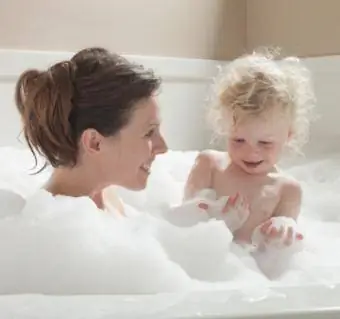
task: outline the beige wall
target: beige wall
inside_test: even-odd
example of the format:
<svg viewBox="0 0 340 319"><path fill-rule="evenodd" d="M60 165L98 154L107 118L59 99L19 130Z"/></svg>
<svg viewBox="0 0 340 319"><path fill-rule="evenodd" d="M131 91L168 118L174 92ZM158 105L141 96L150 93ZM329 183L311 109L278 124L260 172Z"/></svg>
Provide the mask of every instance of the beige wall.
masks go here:
<svg viewBox="0 0 340 319"><path fill-rule="evenodd" d="M216 59L226 59L236 56L245 49L245 34L246 0L26 0L0 0L0 48L11 48L47 50L68 50L73 51L86 46L99 45L104 46L121 53Z"/></svg>
<svg viewBox="0 0 340 319"><path fill-rule="evenodd" d="M307 56L340 54L340 0L56 0L0 0L0 48L8 48L73 51L86 46L101 45L121 53L134 54L216 59L229 59L263 45L276 45L282 47L286 53Z"/></svg>
<svg viewBox="0 0 340 319"><path fill-rule="evenodd" d="M247 0L247 46L248 50L264 45L276 45L284 48L284 52L288 54L293 54L301 56L318 56L340 54L340 0Z"/></svg>

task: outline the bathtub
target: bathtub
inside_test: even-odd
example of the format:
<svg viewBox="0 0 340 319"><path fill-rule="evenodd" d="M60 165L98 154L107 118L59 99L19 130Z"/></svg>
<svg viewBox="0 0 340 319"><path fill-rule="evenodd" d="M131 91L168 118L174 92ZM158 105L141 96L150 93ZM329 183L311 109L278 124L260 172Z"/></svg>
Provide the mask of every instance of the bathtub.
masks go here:
<svg viewBox="0 0 340 319"><path fill-rule="evenodd" d="M154 295L54 295L33 294L0 295L0 318L7 318L120 318L302 318L340 318L340 281L324 280L325 276L321 281L302 285L293 283L283 286L278 285L253 287L242 291L236 288L228 288L205 291L193 291L177 293L161 293ZM217 65L227 63L227 61L208 61L146 57L130 57L142 63L155 68L164 78L164 90L160 97L164 134L172 151L170 155L176 155L192 159L195 152L190 152L210 147L210 131L204 127L204 100L210 80L215 74ZM320 120L313 125L311 142L305 150L307 157L293 160L286 159L283 164L300 172L300 168L310 164L314 169L315 175L319 178L317 182L321 190L327 178L331 181L332 171L323 172L329 158L334 158L333 165L335 170L340 148L337 142L340 131L336 114L339 91L335 85L339 83L340 69L337 57L310 59L306 61L313 72L321 114ZM0 55L0 98L3 116L0 120L0 165L10 165L10 170L19 171L27 153L20 139L20 123L12 101L13 86L20 70L30 67L43 67L54 61L69 57L70 53L1 50ZM15 183L7 177L0 178L0 187L10 186L21 191L27 191L30 185L18 177ZM193 118L195 124L188 129L187 123L177 115L186 112ZM18 149L26 154L18 157ZM176 123L175 133L173 123ZM221 144L213 146L218 148Z"/></svg>
<svg viewBox="0 0 340 319"><path fill-rule="evenodd" d="M339 304L339 286L328 288L316 286L308 287L294 287L287 289L276 289L274 297L266 299L258 293L258 299L243 298L236 292L223 292L195 293L179 295L135 296L52 296L35 295L7 296L0 297L0 314L2 318L33 318L37 319L48 318L67 318L97 319L122 318L126 319L147 318L189 318L225 319L230 318L269 318L282 319L294 318L305 319L309 318L316 319L322 319L339 318L340 313Z"/></svg>
<svg viewBox="0 0 340 319"><path fill-rule="evenodd" d="M340 314L339 298L340 294L340 263L330 268L330 272L336 269L339 275L334 281L331 276L324 274L309 283L304 281L303 285L291 281L287 284L274 283L265 286L259 285L239 288L229 287L227 283L222 288L172 293L166 293L135 295L62 295L34 294L0 295L0 318L7 318L110 318L233 318L308 318L339 318ZM6 187L27 195L37 185L27 176L23 177L23 163L29 158L29 151L12 148L1 147L0 152L0 166L4 168L7 160L12 164L7 166L6 174L0 170L0 189ZM318 172L321 182L317 181L314 188L323 183L322 179L329 178L332 172L321 172L332 164L328 159L322 160L318 159L310 162L290 167L289 169L298 172L304 179L308 178L310 172ZM170 156L174 157L188 163L192 161L196 152L184 151L172 151L161 160L168 161ZM126 201L133 205L138 203L138 199L134 202L133 193L126 192L121 194ZM340 169L340 165L336 165L340 156L335 154L333 164ZM169 162L165 169L173 170ZM14 178L9 181L9 174ZM340 176L336 182L340 182ZM175 160L171 163L176 165Z"/></svg>

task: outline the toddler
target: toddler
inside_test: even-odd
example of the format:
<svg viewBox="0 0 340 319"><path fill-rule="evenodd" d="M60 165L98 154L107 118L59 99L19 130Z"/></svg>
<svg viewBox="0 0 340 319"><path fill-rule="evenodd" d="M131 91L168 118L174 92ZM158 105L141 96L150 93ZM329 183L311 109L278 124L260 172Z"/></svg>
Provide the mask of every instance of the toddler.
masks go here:
<svg viewBox="0 0 340 319"><path fill-rule="evenodd" d="M225 220L237 242L254 244L258 246L270 244L284 247L303 239L302 234L298 232L296 222L299 215L302 196L301 187L298 182L281 171L277 166L284 150L287 146L298 151L307 140L311 111L315 101L308 70L302 66L297 58L275 59L274 55L268 54L255 53L238 58L229 64L216 82L215 100L209 112L217 134L225 136L227 141L227 152L207 151L199 153L185 186L185 200L200 199L197 203L199 208L211 216Z"/></svg>

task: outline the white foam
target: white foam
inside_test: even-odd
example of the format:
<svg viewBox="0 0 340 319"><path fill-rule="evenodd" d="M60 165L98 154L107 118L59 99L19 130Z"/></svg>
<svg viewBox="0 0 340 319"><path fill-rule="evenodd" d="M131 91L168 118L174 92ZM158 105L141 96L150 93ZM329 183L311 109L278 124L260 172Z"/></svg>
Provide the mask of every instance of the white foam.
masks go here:
<svg viewBox="0 0 340 319"><path fill-rule="evenodd" d="M21 199L30 197L27 207L20 213L13 213L14 206L8 201L8 212L0 212L0 293L54 293L58 294L91 293L113 293L117 294L150 293L204 289L223 290L236 288L246 291L255 287L301 285L316 283L330 285L340 280L340 255L336 254L340 239L339 207L340 167L337 157L292 168L287 170L303 182L304 195L302 216L299 222L305 236L304 249L290 259L279 262L271 256L256 260L246 249L231 243L231 235L223 222L212 220L183 227L173 225L162 219L166 209L181 202L183 185L197 152L170 152L156 160L147 189L139 193L118 189L124 201L133 207L128 207L129 219L98 211L91 201L85 198L72 199L65 197L54 198L44 191L39 191L30 198L49 175L28 176L26 170L32 163L29 152L3 148L0 152L0 172L1 188L6 188L19 194ZM258 269L280 263L286 266L284 274L272 282Z"/></svg>

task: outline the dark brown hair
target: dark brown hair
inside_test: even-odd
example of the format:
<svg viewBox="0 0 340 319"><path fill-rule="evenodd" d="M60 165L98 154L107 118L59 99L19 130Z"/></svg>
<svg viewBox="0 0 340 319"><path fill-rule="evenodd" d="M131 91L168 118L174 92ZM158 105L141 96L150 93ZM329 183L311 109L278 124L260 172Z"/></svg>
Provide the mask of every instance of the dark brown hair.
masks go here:
<svg viewBox="0 0 340 319"><path fill-rule="evenodd" d="M112 136L128 123L131 114L137 101L150 97L160 87L160 80L154 76L153 72L130 62L121 56L110 52L102 48L88 48L79 52L68 61L57 63L45 71L33 70L28 70L21 74L16 85L15 100L23 122L23 132L29 147L36 159L35 151L44 156L53 167L66 166L74 166L77 161L79 139L83 131L91 127L104 136Z"/></svg>

